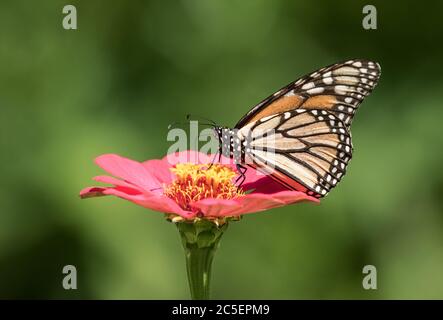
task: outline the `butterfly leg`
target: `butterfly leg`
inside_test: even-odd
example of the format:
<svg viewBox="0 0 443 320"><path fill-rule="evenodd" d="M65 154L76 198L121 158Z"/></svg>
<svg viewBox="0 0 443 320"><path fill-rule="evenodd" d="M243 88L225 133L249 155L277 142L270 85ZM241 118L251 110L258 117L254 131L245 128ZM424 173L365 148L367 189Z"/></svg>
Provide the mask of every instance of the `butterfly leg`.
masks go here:
<svg viewBox="0 0 443 320"><path fill-rule="evenodd" d="M217 152L212 159L211 163L208 168L209 169L211 168L214 163L217 156L218 154L219 156L219 161L217 162L220 162L221 156L221 152L220 154L218 150Z"/></svg>
<svg viewBox="0 0 443 320"><path fill-rule="evenodd" d="M242 185L244 182L246 178L245 174L247 170L247 168L246 167L242 165L237 163L236 165L237 169L240 174L236 180L235 183L236 185L240 180L240 182L237 187L239 189Z"/></svg>

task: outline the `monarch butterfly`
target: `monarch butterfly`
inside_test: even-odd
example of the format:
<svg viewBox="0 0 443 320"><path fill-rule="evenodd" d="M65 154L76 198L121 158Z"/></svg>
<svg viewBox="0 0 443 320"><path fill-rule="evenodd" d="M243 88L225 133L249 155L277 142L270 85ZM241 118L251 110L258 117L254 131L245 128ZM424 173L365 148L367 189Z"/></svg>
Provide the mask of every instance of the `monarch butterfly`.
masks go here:
<svg viewBox="0 0 443 320"><path fill-rule="evenodd" d="M262 101L241 118L233 129L227 127L213 126L219 145L219 153L233 159L240 173L241 185L245 179L245 174L248 166L265 173L289 189L302 191L320 199L336 186L346 172L346 168L352 156L352 147L350 127L354 115L361 102L374 89L380 76L380 64L371 61L357 59L335 64L322 68L287 85Z"/></svg>

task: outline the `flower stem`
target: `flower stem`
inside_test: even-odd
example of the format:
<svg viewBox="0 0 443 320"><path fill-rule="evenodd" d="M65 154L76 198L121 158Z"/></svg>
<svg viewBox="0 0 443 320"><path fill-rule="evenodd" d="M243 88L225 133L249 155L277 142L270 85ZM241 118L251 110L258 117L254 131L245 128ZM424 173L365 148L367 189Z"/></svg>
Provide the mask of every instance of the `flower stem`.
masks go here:
<svg viewBox="0 0 443 320"><path fill-rule="evenodd" d="M211 247L205 248L186 248L186 258L187 270L189 285L191 293L191 298L194 300L209 300L210 289L211 273L212 262L216 249L217 248Z"/></svg>
<svg viewBox="0 0 443 320"><path fill-rule="evenodd" d="M176 223L182 239L182 242L185 252L188 279L192 300L208 300L210 296L210 287L212 262L220 240L223 233L228 226L227 222L220 226L208 220L201 220L192 222L182 222Z"/></svg>

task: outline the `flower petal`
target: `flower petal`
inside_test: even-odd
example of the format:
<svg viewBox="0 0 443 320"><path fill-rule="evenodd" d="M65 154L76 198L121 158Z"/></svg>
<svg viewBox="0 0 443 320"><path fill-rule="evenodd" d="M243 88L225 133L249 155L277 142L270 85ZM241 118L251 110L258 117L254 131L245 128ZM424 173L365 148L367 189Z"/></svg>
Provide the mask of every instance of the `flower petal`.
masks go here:
<svg viewBox="0 0 443 320"><path fill-rule="evenodd" d="M161 187L157 179L154 178L144 166L140 163L136 161L122 157L118 155L114 154L105 154L97 157L95 161L97 165L113 175L121 178L128 182L137 186L148 192L152 192L151 191Z"/></svg>
<svg viewBox="0 0 443 320"><path fill-rule="evenodd" d="M186 150L186 151L171 153L165 156L162 160L166 163L171 167L175 166L176 164L183 163L205 164L208 163L208 164L213 162L214 156L201 153L197 151L191 150Z"/></svg>
<svg viewBox="0 0 443 320"><path fill-rule="evenodd" d="M179 215L185 218L190 218L196 215L194 212L186 211L181 208L171 199L164 196L154 195L149 195L141 193L133 193L133 189L129 189L124 187L90 187L83 189L80 193L80 197L83 198L95 197L100 196L113 195L118 197L132 202L145 208L164 213L174 213Z"/></svg>
<svg viewBox="0 0 443 320"><path fill-rule="evenodd" d="M235 163L234 163L233 159L223 156L218 155L220 154L207 154L192 150L183 151L179 152L171 153L165 156L162 160L170 167L172 167L179 163L209 164L214 163L218 163L226 165L236 169Z"/></svg>
<svg viewBox="0 0 443 320"><path fill-rule="evenodd" d="M255 173L251 173L250 179L245 181L242 187L245 190L250 190L252 189L254 193L258 193L271 194L283 191L289 191L286 187L276 181L269 176L263 175L261 173L257 173L257 170L251 168L247 171L255 171Z"/></svg>
<svg viewBox="0 0 443 320"><path fill-rule="evenodd" d="M215 217L228 216L234 216L241 215L241 205L236 200L230 199L222 199L208 198L201 200L197 201L191 204L191 207L197 211L201 212L205 216Z"/></svg>
<svg viewBox="0 0 443 320"><path fill-rule="evenodd" d="M256 169L251 167L247 167L245 174L245 179L242 185L242 189L247 191L248 190L254 189L254 192L272 193L266 190L273 188L276 184L280 185L268 176ZM284 190L288 190L286 188L282 187Z"/></svg>
<svg viewBox="0 0 443 320"><path fill-rule="evenodd" d="M82 189L79 194L82 199L93 197L95 197L104 196L103 191L108 188L104 187L88 187L83 189Z"/></svg>
<svg viewBox="0 0 443 320"><path fill-rule="evenodd" d="M262 211L302 201L310 201L319 203L319 200L313 197L309 196L305 193L297 191L282 191L274 194L253 193L234 199L229 200L217 199L206 199L198 201L192 206L202 211L206 216L233 216Z"/></svg>
<svg viewBox="0 0 443 320"><path fill-rule="evenodd" d="M132 202L143 207L156 211L164 213L174 213L183 216L185 219L196 214L184 210L178 206L176 202L171 199L164 196L159 196L155 195L151 196L147 196L146 194L135 195L131 195L114 188L109 188L102 192L107 195L114 195L116 196Z"/></svg>
<svg viewBox="0 0 443 320"><path fill-rule="evenodd" d="M154 160L149 160L142 163L142 164L149 172L158 182L160 184L169 184L173 181L174 177L174 175L170 170L171 166L166 161L157 159L152 159Z"/></svg>
<svg viewBox="0 0 443 320"><path fill-rule="evenodd" d="M135 185L125 181L109 176L105 176L104 175L100 176L97 176L92 179L95 181L110 184L114 185L115 186L125 187L133 189L139 191L139 193L143 193L144 191L143 189Z"/></svg>
<svg viewBox="0 0 443 320"><path fill-rule="evenodd" d="M102 196L106 195L105 191L109 189L114 189L129 195L140 195L144 193L138 189L134 189L133 186L125 186L107 187L103 187L95 186L93 187L89 187L84 189L80 191L80 196L82 199L85 198Z"/></svg>

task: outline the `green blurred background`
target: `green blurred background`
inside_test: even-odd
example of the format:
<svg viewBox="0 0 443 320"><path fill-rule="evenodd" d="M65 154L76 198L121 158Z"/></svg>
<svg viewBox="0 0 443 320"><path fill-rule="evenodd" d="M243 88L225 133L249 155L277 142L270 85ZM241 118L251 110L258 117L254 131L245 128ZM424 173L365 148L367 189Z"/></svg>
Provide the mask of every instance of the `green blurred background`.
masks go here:
<svg viewBox="0 0 443 320"><path fill-rule="evenodd" d="M379 85L359 111L353 124L354 156L345 179L320 205L302 204L246 216L242 221L231 224L223 239L213 265L213 298L280 299L325 298L356 299L443 298L443 234L442 107L443 2L370 1L378 10L378 30L367 31L362 28L362 9L367 1L298 1L234 0L130 1L54 1L41 2L25 1L1 1L0 6L0 133L1 144L0 225L0 298L189 299L183 252L177 230L162 215L113 197L80 201L79 190L92 184L91 177L104 173L92 163L95 157L104 153L115 153L138 160L163 157L170 145L166 140L167 128L172 121L183 121L187 113L197 114L231 126L253 105L285 84L319 67L349 58L366 58L381 62L382 75ZM378 290L367 291L362 288L362 267L367 264L376 265L378 272ZM62 287L62 266L74 264L78 271L78 290L65 291ZM62 9L67 3L77 6L78 30L64 30Z"/></svg>

